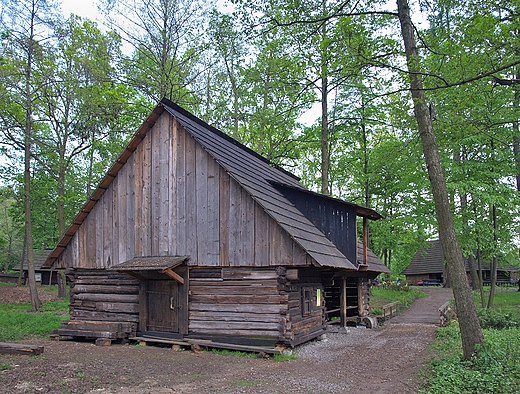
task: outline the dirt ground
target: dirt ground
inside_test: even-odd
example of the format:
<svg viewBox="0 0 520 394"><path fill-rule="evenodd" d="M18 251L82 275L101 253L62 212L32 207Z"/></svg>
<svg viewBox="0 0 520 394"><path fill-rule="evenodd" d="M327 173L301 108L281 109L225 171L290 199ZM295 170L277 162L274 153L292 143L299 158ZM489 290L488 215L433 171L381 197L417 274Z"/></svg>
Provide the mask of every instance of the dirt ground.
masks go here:
<svg viewBox="0 0 520 394"><path fill-rule="evenodd" d="M418 393L423 384L421 370L432 354L426 349L432 341L437 328L436 324L416 323L408 316L405 322L397 322L375 329L369 329L362 327L340 328L326 334L324 339L303 345L294 350L297 355L297 359L286 361L275 361L271 358L250 358L220 355L209 352L175 351L169 348L151 346L143 347L130 344L104 347L88 342L55 341L45 338L22 341L26 343L44 345L44 353L38 356L0 355L0 392L5 393L93 393L131 394L152 393L371 393ZM422 300L420 311L428 310L434 315L437 309L452 294L444 289L428 289L430 296ZM0 302L16 299L13 295L0 294ZM6 286L0 286L0 293L4 293Z"/></svg>

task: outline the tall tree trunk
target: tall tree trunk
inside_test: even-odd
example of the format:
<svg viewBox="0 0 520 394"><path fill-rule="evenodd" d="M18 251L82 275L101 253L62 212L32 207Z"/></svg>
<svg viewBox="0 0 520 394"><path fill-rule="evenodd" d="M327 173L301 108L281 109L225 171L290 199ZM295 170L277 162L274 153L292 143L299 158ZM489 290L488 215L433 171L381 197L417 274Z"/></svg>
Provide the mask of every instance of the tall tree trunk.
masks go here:
<svg viewBox="0 0 520 394"><path fill-rule="evenodd" d="M410 80L410 90L414 105L414 113L417 121L435 205L439 231L439 236L448 267L455 300L461 334L464 359L469 359L476 351L476 345L483 345L484 341L482 332L466 274L462 253L456 237L450 203L433 127L425 97L421 78L419 56L410 15L408 0L397 0L398 12L405 49Z"/></svg>
<svg viewBox="0 0 520 394"><path fill-rule="evenodd" d="M520 122L518 119L513 122L513 129L514 133L513 142L513 151L515 163L516 171L516 185L517 191L520 191ZM520 91L516 90L514 94L513 108L517 114L520 107ZM520 70L516 74L516 81L520 80Z"/></svg>
<svg viewBox="0 0 520 394"><path fill-rule="evenodd" d="M330 163L329 142L328 97L328 54L327 46L325 42L327 38L327 22L324 20L322 27L322 41L323 43L321 53L321 80L322 84L321 89L321 193L327 195L329 194L329 175ZM323 16L327 16L327 1L323 0L322 6Z"/></svg>
<svg viewBox="0 0 520 394"><path fill-rule="evenodd" d="M28 40L27 65L25 72L25 91L26 97L24 151L24 194L25 226L26 248L28 266L28 277L32 310L34 312L41 308L42 304L39 297L36 285L34 262L34 254L32 232L31 203L31 175L30 170L32 135L32 97L31 90L32 68L34 45L34 29L36 13L36 5L33 0L32 5L30 32Z"/></svg>
<svg viewBox="0 0 520 394"><path fill-rule="evenodd" d="M497 264L496 250L494 250L493 255L491 260L491 264L490 268L491 274L490 281L491 279L490 288L490 292L488 300L487 308L492 308L494 301L495 294L496 290L497 272ZM492 208L491 217L493 225L493 232L494 247L495 249L498 241L498 236L497 232L498 228L497 222L496 205L493 203Z"/></svg>

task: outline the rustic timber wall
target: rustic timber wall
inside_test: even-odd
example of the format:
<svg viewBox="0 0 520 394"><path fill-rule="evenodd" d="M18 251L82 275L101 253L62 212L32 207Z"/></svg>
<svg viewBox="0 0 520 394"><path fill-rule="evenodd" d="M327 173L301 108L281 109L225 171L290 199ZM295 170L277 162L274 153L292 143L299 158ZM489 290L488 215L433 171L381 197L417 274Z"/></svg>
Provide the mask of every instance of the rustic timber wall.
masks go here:
<svg viewBox="0 0 520 394"><path fill-rule="evenodd" d="M138 302L139 298L138 291L139 285L137 281L124 274L108 270L68 270L66 273L70 283L70 314L72 320L106 321L128 323L136 323L139 321L138 310Z"/></svg>
<svg viewBox="0 0 520 394"><path fill-rule="evenodd" d="M285 335L284 344L295 346L317 337L324 333L324 307L322 301L318 307L318 289L323 296L323 285L319 282L320 274L317 270L309 269L298 269L297 275L291 272L285 273L286 280L283 287L283 291L287 294L288 300L288 308L285 320ZM281 266L278 271L281 278L284 277L284 270ZM309 298L305 307L305 293ZM284 282L282 278L279 282Z"/></svg>
<svg viewBox="0 0 520 394"><path fill-rule="evenodd" d="M108 268L136 257L149 256L190 256L189 265L213 267L297 265L307 265L311 263L311 259L252 198L195 140L173 117L164 112L129 158L73 236L70 242L58 259L56 267L96 268Z"/></svg>
<svg viewBox="0 0 520 394"><path fill-rule="evenodd" d="M287 301L287 295L279 291L278 274L274 268L261 270L225 268L221 269L190 269L189 321L189 337L220 338L229 342L262 345L271 345L284 340L286 325Z"/></svg>

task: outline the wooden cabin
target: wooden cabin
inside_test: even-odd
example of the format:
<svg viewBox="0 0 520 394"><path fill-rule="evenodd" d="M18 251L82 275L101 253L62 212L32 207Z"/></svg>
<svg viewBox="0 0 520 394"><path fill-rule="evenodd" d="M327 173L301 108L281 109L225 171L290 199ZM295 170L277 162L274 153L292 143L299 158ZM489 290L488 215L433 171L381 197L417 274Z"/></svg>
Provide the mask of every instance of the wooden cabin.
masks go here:
<svg viewBox="0 0 520 394"><path fill-rule="evenodd" d="M294 346L320 336L329 322L346 325L349 320L358 321L369 315L369 281L380 273L389 271L368 248L367 220L382 218L374 210L309 191L292 175L168 100L162 100L143 124L75 219L46 262L47 268L66 269L71 285L71 320L64 323L58 335L117 338L137 335L188 341L203 340L221 344L267 346ZM361 241L356 236L357 217L365 229Z"/></svg>
<svg viewBox="0 0 520 394"><path fill-rule="evenodd" d="M449 278L447 271L441 243L439 239L427 241L426 246L420 248L414 256L407 267L401 272L412 285L433 284L437 283L445 286L450 287ZM497 271L497 284L502 285L516 283L517 270L514 266L499 264ZM485 285L489 285L491 281L491 263L488 261L481 262L482 276ZM469 259L465 259L466 271L469 283L472 284L472 279L470 265L472 263L476 265L476 262L470 262Z"/></svg>
<svg viewBox="0 0 520 394"><path fill-rule="evenodd" d="M58 285L58 272L50 269L42 268L42 266L46 261L52 250L48 249L44 249L42 250L34 250L34 261L35 279L38 284L45 285ZM22 283L25 284L28 282L28 261L26 255L23 260L23 264L19 263L15 265L12 269L15 271L19 271L22 269L23 272L22 277L23 278Z"/></svg>

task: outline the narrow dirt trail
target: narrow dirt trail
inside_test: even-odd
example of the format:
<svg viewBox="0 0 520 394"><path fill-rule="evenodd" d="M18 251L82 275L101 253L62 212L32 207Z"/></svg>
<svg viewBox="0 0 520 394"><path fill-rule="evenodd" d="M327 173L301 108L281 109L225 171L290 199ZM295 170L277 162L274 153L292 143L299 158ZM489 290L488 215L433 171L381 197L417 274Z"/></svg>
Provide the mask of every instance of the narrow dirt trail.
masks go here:
<svg viewBox="0 0 520 394"><path fill-rule="evenodd" d="M312 342L296 349L298 359L280 362L269 359L256 359L215 354L209 351L198 353L189 351L177 352L167 348L120 345L100 347L90 343L54 341L44 338L23 342L42 345L46 348L42 355L33 357L9 355L0 355L0 363L5 369L0 372L1 393L109 393L113 394L220 393L369 393L373 394L418 393L422 386L422 380L418 373L429 358L428 345L432 342L438 326L438 307L451 297L450 291L438 288L424 288L429 296L420 300L404 314L388 321L383 328L371 329L360 327L326 334L325 340Z"/></svg>

